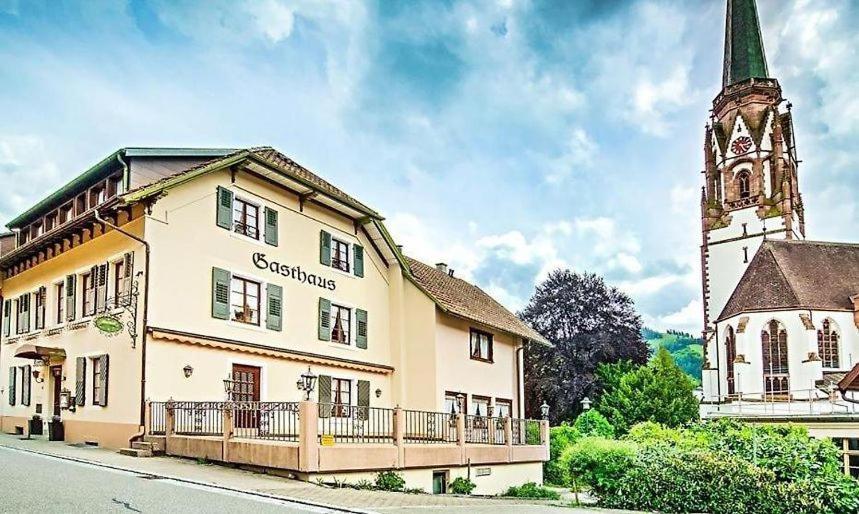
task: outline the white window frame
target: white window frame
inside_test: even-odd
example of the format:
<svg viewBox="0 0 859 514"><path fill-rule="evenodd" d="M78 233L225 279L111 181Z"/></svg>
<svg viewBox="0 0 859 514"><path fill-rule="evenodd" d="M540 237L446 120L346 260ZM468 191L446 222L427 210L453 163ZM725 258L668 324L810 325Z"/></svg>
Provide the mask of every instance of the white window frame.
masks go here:
<svg viewBox="0 0 859 514"><path fill-rule="evenodd" d="M267 307L268 303L267 292L267 281L256 275L240 272L235 272L230 270L229 266L218 266L224 269L230 271L231 278L230 282L229 319L225 320L227 324L235 327L258 332L271 333L272 331L266 329L268 312ZM232 318L232 278L238 278L255 282L260 283L260 302L259 325L252 324L235 321ZM236 236L241 237L237 233Z"/></svg>

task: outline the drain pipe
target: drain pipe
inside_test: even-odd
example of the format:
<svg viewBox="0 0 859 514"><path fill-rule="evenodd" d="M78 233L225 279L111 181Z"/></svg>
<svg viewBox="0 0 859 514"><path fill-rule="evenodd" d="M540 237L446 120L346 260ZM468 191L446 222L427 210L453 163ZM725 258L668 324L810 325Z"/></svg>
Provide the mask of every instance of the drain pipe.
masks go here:
<svg viewBox="0 0 859 514"><path fill-rule="evenodd" d="M140 243L144 246L145 254L143 305L141 343L141 370L140 401L139 424L141 428L139 432L132 437L129 441L136 441L141 439L145 432L146 366L146 361L148 318L149 287L150 283L149 277L150 265L150 244L145 240L131 233L104 219L97 210L94 210L95 217L99 222Z"/></svg>

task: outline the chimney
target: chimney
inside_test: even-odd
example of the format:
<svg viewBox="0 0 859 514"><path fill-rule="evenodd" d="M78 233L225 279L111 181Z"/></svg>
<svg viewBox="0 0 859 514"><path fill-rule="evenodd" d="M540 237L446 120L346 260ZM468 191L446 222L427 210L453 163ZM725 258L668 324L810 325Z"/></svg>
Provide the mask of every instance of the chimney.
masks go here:
<svg viewBox="0 0 859 514"><path fill-rule="evenodd" d="M854 321L855 325L859 328L859 294L850 297L853 303Z"/></svg>
<svg viewBox="0 0 859 514"><path fill-rule="evenodd" d="M441 272L447 274L448 272L448 266L446 263L440 262L435 264L436 269Z"/></svg>
<svg viewBox="0 0 859 514"><path fill-rule="evenodd" d="M454 277L454 268L453 270L452 268L448 270L448 274L450 277Z"/></svg>

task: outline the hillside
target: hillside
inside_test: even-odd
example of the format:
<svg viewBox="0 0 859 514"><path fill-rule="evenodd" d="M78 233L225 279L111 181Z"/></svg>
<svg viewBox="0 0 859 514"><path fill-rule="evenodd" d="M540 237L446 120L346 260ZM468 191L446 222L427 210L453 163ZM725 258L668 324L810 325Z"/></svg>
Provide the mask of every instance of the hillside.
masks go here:
<svg viewBox="0 0 859 514"><path fill-rule="evenodd" d="M671 330L664 333L645 328L642 331L642 335L647 342L652 354L660 347L666 348L679 366L699 384L701 383L701 368L703 360L703 348L702 339L694 337L690 334Z"/></svg>

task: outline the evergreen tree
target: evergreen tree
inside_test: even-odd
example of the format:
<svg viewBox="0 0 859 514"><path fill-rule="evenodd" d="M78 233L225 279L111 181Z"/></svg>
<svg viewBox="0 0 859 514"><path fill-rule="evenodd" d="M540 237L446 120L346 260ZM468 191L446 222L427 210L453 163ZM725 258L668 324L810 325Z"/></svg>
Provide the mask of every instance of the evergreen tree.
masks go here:
<svg viewBox="0 0 859 514"><path fill-rule="evenodd" d="M699 404L693 393L695 383L674 361L669 352L663 347L658 350L656 356L649 364L625 373L617 381L617 375L611 375L614 380L606 389L597 404L597 410L603 414L616 429L619 434L626 433L633 424L645 421L652 421L671 427L676 427L699 418Z"/></svg>

